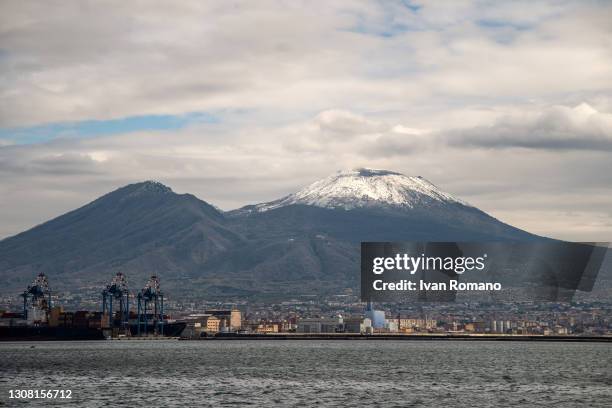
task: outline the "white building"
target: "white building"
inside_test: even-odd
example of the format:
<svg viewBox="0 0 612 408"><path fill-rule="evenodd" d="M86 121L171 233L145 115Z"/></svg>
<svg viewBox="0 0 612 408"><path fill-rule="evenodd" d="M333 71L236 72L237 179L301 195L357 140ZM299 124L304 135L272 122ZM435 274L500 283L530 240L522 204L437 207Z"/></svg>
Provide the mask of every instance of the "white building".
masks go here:
<svg viewBox="0 0 612 408"><path fill-rule="evenodd" d="M371 303L368 303L365 313L365 317L369 318L372 323L372 327L376 329L380 329L385 328L386 319L384 311L374 310Z"/></svg>

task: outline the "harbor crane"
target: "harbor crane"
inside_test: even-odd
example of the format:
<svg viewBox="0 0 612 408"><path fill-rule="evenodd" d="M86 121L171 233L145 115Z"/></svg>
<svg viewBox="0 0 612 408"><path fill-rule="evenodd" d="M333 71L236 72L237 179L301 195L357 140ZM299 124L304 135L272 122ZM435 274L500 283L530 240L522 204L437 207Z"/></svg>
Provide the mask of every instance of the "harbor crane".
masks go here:
<svg viewBox="0 0 612 408"><path fill-rule="evenodd" d="M154 334L163 335L164 323L163 317L164 309L164 295L160 288L160 283L159 279L156 275L152 275L145 286L137 296L138 306L138 322L137 331L138 335L141 335L141 328L146 336L149 325L149 318L151 318L153 325Z"/></svg>
<svg viewBox="0 0 612 408"><path fill-rule="evenodd" d="M48 279L44 273L39 273L35 279L20 296L23 296L23 318L28 320L28 312L27 308L29 299L33 309L43 310L48 314L51 308L51 291L49 287Z"/></svg>
<svg viewBox="0 0 612 408"><path fill-rule="evenodd" d="M108 313L109 319L109 327L115 327L115 318L113 312L113 305L118 303L119 307L118 316L120 325L124 330L129 330L129 300L130 296L126 277L122 272L118 272L113 278L110 284L106 286L102 293L102 313Z"/></svg>

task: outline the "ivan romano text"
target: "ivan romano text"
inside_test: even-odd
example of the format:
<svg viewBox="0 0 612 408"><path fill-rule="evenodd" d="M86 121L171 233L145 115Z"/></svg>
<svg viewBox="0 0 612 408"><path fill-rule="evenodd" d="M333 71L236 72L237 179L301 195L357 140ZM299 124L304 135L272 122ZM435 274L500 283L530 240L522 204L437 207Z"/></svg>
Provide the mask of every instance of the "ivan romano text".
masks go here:
<svg viewBox="0 0 612 408"><path fill-rule="evenodd" d="M460 282L456 280L449 280L449 282L428 282L420 279L417 286L417 282L406 280L402 280L394 282L385 282L382 280L375 280L373 283L373 289L377 291L411 291L415 290L426 291L444 291L448 290L455 291L497 291L501 290L501 284L496 282L495 283L473 282Z"/></svg>

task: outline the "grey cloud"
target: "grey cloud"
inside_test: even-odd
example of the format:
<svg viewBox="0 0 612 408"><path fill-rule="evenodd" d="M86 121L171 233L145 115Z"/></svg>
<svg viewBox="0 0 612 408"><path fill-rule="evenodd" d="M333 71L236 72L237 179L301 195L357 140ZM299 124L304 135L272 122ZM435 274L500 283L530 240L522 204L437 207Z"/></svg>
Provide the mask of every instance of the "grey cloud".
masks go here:
<svg viewBox="0 0 612 408"><path fill-rule="evenodd" d="M362 134L368 134L375 133L387 130L387 125L366 118L344 110L327 110L317 115L313 121L321 131L345 135L349 137Z"/></svg>
<svg viewBox="0 0 612 408"><path fill-rule="evenodd" d="M573 108L562 106L555 106L538 113L534 113L499 118L492 126L482 126L469 129L449 130L439 138L452 146L465 147L500 148L510 148L514 147L536 149L561 150L597 150L612 151L612 114L599 112L584 103Z"/></svg>
<svg viewBox="0 0 612 408"><path fill-rule="evenodd" d="M66 153L68 154L60 154L52 156L44 156L31 161L31 165L34 167L29 171L57 175L86 174L95 174L101 172L96 167L96 161L90 156L82 154Z"/></svg>
<svg viewBox="0 0 612 408"><path fill-rule="evenodd" d="M102 174L97 166L98 162L90 155L76 151L74 151L79 149L72 149L67 151L61 147L66 145L62 142L58 143L53 143L36 148L35 146L11 145L4 147L0 147L0 173L7 184L11 180L32 176L58 176L89 175Z"/></svg>
<svg viewBox="0 0 612 408"><path fill-rule="evenodd" d="M394 126L362 146L360 150L363 154L369 157L379 157L383 158L402 157L409 157L414 154L420 154L435 147L432 143L430 131L416 129L402 130L400 126Z"/></svg>

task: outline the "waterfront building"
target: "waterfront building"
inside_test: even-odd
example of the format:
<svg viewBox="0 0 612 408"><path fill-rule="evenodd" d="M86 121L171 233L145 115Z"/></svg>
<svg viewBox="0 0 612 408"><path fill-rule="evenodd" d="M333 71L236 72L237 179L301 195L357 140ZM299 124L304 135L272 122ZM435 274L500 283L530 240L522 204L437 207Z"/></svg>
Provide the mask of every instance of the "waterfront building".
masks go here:
<svg viewBox="0 0 612 408"><path fill-rule="evenodd" d="M203 332L210 333L217 333L221 331L221 327L222 319L216 316L209 314L192 314L185 319L187 323L188 331L197 336Z"/></svg>
<svg viewBox="0 0 612 408"><path fill-rule="evenodd" d="M372 327L370 318L364 317L350 317L344 319L343 324L344 328L344 332L349 333L366 333Z"/></svg>
<svg viewBox="0 0 612 408"><path fill-rule="evenodd" d="M342 323L342 317L334 317L330 318L322 317L315 318L307 318L299 319L297 325L297 333L334 333L338 331Z"/></svg>
<svg viewBox="0 0 612 408"><path fill-rule="evenodd" d="M429 330L435 329L437 326L437 320L431 319L426 319L404 318L401 317L397 319L398 325L398 330L402 331Z"/></svg>
<svg viewBox="0 0 612 408"><path fill-rule="evenodd" d="M380 310L374 310L371 302L368 302L365 313L365 317L370 319L372 323L372 327L375 329L380 329L385 328L386 321L385 312Z"/></svg>
<svg viewBox="0 0 612 408"><path fill-rule="evenodd" d="M279 333L281 324L277 323L259 323L261 324L256 324L252 326L251 331L255 333L262 334Z"/></svg>
<svg viewBox="0 0 612 408"><path fill-rule="evenodd" d="M229 331L237 331L241 329L242 325L242 315L240 310L235 308L231 309L210 309L205 311L205 314L211 315L216 317L221 320L220 327L225 327L229 329Z"/></svg>

